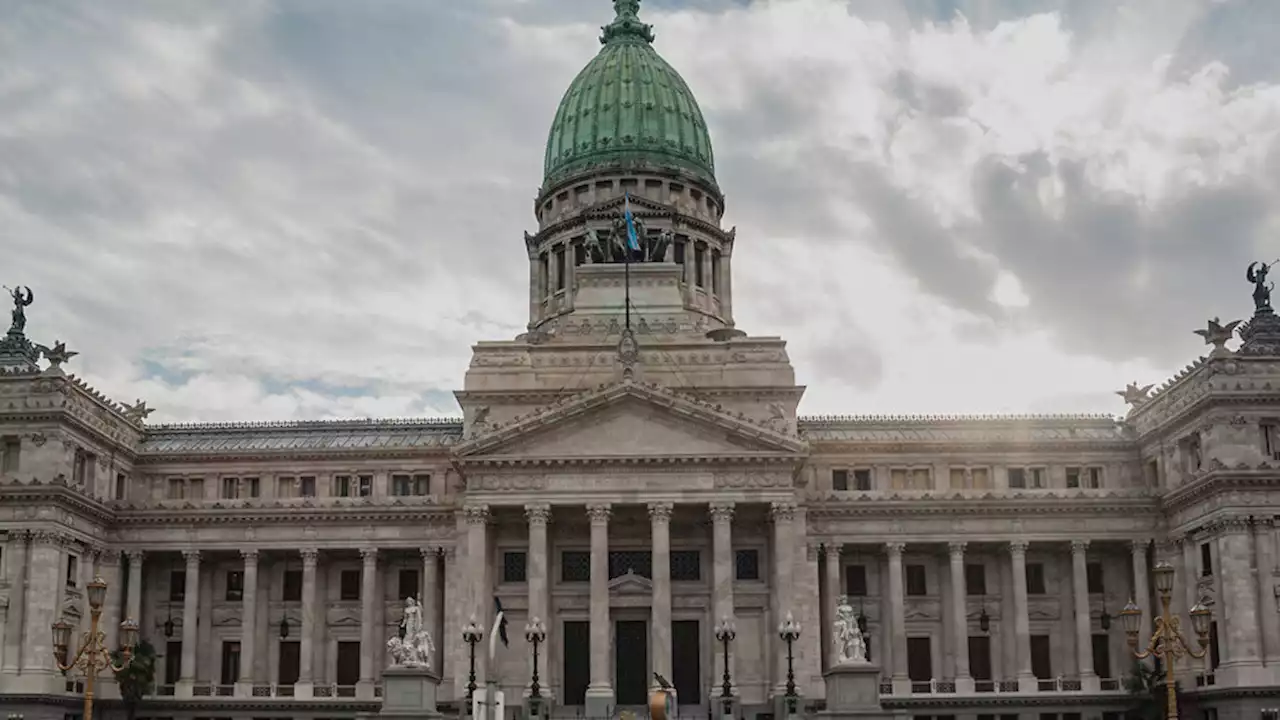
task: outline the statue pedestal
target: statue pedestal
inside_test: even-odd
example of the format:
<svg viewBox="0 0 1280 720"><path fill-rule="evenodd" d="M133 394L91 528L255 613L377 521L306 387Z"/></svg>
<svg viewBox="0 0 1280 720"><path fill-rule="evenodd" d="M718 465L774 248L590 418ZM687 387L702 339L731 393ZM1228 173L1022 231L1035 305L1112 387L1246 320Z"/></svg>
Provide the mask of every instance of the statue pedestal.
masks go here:
<svg viewBox="0 0 1280 720"><path fill-rule="evenodd" d="M436 706L436 693L441 679L433 671L425 667L392 666L383 672L383 702L379 717L401 720L435 720L442 717Z"/></svg>
<svg viewBox="0 0 1280 720"><path fill-rule="evenodd" d="M861 720L877 720L891 718L893 713L885 712L881 704L879 691L880 675L880 666L870 663L848 663L831 666L824 674L826 689L826 709L818 714L822 717L832 720L851 718Z"/></svg>

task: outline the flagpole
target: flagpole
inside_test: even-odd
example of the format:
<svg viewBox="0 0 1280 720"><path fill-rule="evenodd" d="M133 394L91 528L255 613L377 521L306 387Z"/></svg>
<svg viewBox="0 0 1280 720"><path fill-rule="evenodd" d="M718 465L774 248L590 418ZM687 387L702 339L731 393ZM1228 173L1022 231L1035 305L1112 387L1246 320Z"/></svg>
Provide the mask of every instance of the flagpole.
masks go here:
<svg viewBox="0 0 1280 720"><path fill-rule="evenodd" d="M624 256L624 305L625 329L630 332L631 324L630 282L629 266L632 249L628 243Z"/></svg>

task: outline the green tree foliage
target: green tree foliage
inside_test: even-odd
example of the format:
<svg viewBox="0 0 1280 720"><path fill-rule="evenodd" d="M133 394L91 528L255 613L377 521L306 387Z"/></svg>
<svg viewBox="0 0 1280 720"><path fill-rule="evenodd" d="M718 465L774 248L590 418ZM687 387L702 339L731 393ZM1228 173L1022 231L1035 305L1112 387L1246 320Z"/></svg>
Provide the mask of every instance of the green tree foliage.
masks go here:
<svg viewBox="0 0 1280 720"><path fill-rule="evenodd" d="M155 680L157 657L154 647L144 639L134 649L132 660L129 666L116 676L118 685L127 713L129 720L133 720L138 706L144 697L153 691ZM112 661L118 665L123 659L119 651L114 651Z"/></svg>
<svg viewBox="0 0 1280 720"><path fill-rule="evenodd" d="M1167 694L1164 673L1150 664L1135 660L1130 674L1126 681L1126 688L1131 698L1131 706L1127 713L1128 720L1162 720L1167 714ZM1183 696L1179 684L1175 682L1175 690L1179 707L1183 702Z"/></svg>

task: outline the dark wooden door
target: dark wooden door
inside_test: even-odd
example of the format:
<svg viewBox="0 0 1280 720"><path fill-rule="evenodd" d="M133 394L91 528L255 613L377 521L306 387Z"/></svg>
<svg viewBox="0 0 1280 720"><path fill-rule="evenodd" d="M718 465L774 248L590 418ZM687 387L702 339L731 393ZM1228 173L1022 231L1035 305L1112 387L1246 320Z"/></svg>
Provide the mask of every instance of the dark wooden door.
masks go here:
<svg viewBox="0 0 1280 720"><path fill-rule="evenodd" d="M564 705L585 705L585 693L590 680L590 640L589 623L582 621L565 621L563 628L563 665L562 672Z"/></svg>
<svg viewBox="0 0 1280 720"><path fill-rule="evenodd" d="M1030 639L1031 667L1032 673L1039 679L1053 679L1050 637L1046 635L1032 635Z"/></svg>
<svg viewBox="0 0 1280 720"><path fill-rule="evenodd" d="M240 673L240 643L231 641L222 642L220 682L223 685L231 685L236 682Z"/></svg>
<svg viewBox="0 0 1280 720"><path fill-rule="evenodd" d="M972 679L979 681L987 681L992 680L992 671L990 637L986 636L969 636L968 641L969 664Z"/></svg>
<svg viewBox="0 0 1280 720"><path fill-rule="evenodd" d="M673 621L672 628L672 682L676 689L680 704L701 704L701 671L700 622L696 620Z"/></svg>
<svg viewBox="0 0 1280 720"><path fill-rule="evenodd" d="M1092 635L1092 647L1093 661L1096 674L1102 678L1112 678L1112 673L1109 640L1109 636L1104 634Z"/></svg>
<svg viewBox="0 0 1280 720"><path fill-rule="evenodd" d="M931 641L930 637L908 637L907 642L908 677L912 682L928 682L933 679Z"/></svg>
<svg viewBox="0 0 1280 720"><path fill-rule="evenodd" d="M182 649L182 643L179 641L167 641L164 662L164 684L169 685L175 685L178 681L180 677Z"/></svg>
<svg viewBox="0 0 1280 720"><path fill-rule="evenodd" d="M353 686L358 683L360 671L360 642L348 642L337 642L335 677L336 684L342 686Z"/></svg>
<svg viewBox="0 0 1280 720"><path fill-rule="evenodd" d="M294 641L281 641L279 644L278 685L289 685L294 684L298 681L300 672L300 642Z"/></svg>
<svg viewBox="0 0 1280 720"><path fill-rule="evenodd" d="M649 683L648 640L648 622L643 620L624 621L620 620L615 623L615 688L617 705L646 705Z"/></svg>

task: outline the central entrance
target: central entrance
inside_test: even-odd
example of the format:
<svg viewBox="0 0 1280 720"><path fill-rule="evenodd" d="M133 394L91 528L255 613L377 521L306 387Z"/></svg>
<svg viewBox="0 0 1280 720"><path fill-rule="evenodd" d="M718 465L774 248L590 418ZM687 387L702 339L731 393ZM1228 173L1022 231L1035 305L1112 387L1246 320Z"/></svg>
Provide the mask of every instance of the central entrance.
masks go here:
<svg viewBox="0 0 1280 720"><path fill-rule="evenodd" d="M617 705L646 705L649 685L648 668L648 623L644 620L618 620L615 624L615 689Z"/></svg>

